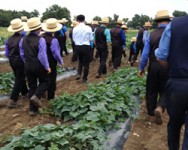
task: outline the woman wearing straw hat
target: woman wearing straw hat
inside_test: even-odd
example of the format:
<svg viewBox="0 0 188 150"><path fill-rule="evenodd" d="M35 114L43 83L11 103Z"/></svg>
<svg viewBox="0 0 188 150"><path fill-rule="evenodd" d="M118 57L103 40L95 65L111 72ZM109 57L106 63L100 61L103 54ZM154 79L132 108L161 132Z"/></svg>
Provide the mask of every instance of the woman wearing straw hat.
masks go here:
<svg viewBox="0 0 188 150"><path fill-rule="evenodd" d="M28 92L28 91L25 79L24 68L24 63L21 58L19 52L19 43L23 36L22 37L22 32L24 28L24 25L20 18L16 18L18 19L13 19L10 23L10 25L7 30L10 32L14 32L14 34L6 41L5 54L6 56L9 60L10 65L14 73L15 79L14 88L13 86L12 92L10 97L10 101L8 103L8 108L16 108L17 106L17 101L20 93L21 91L22 95L26 95Z"/></svg>
<svg viewBox="0 0 188 150"><path fill-rule="evenodd" d="M39 111L39 107L41 107L40 97L47 91L50 81L48 75L51 71L48 60L46 49L46 43L44 38L37 35L40 33L41 29L41 22L39 18L35 17L28 19L27 23L30 33L20 41L20 53L21 57L25 63L25 68L28 81L29 89L30 106L29 107L30 112L28 113L32 116L33 116L37 115Z"/></svg>
<svg viewBox="0 0 188 150"><path fill-rule="evenodd" d="M57 39L55 38L53 33L61 29L62 27L62 25L56 21L58 20L54 18L49 18L51 19L47 19L45 23L42 24L42 28L45 33L41 35L45 38L47 46L47 52L49 64L51 69L51 73L49 74L50 82L50 86L49 84L47 99L49 100L54 99L56 88L56 81L57 71L56 66L57 68L57 61L62 68L63 66L63 60L60 54L60 47Z"/></svg>
<svg viewBox="0 0 188 150"><path fill-rule="evenodd" d="M158 47L161 36L162 35L165 28L170 21L169 12L166 10L161 10L163 11L158 11L156 16L155 18L155 22L158 23L158 28L155 30L151 32L146 41L143 51L140 61L139 72L139 76L142 77L142 75L147 64L148 58L149 60L148 71L146 85L146 102L147 112L149 116L149 119L155 119L155 122L160 125L162 124L162 114L164 110L165 106L164 101L164 89L167 79L167 69L160 65L160 64L157 60L154 54L154 50Z"/></svg>

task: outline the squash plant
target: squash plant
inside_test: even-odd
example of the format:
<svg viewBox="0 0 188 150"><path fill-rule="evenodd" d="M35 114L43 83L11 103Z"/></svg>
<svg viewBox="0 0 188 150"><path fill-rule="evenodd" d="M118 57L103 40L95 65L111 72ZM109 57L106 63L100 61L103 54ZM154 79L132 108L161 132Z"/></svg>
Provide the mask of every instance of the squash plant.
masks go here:
<svg viewBox="0 0 188 150"><path fill-rule="evenodd" d="M36 149L45 150L102 150L106 149L102 145L107 137L107 132L112 129L116 128L118 123L126 120L127 117L134 117L131 112L132 108L136 105L136 96L138 95L142 97L144 95L145 87L145 79L137 77L137 70L133 68L126 68L118 71L109 76L105 81L97 84L93 84L89 85L88 90L72 95L66 94L59 97L53 101L51 101L50 108L50 113L56 116L64 119L64 121L72 121L72 124L65 125L57 124L59 125L49 124L36 126L31 129L24 129L22 135L18 137L12 137L7 143L1 150L9 149L10 150L17 150L15 149L24 150L34 150Z"/></svg>

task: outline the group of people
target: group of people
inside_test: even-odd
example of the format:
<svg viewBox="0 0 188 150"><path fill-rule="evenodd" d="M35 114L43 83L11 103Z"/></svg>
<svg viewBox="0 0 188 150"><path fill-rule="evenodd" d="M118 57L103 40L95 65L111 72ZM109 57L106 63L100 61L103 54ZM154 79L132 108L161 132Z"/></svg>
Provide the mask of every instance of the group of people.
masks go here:
<svg viewBox="0 0 188 150"><path fill-rule="evenodd" d="M14 33L6 42L6 48L5 52L15 75L15 83L8 104L8 108L14 108L18 106L17 102L20 92L23 96L28 95L30 101L29 110L29 114L33 116L37 115L41 106L40 97L47 91L49 100L54 98L56 87L56 78L57 74L56 70L57 62L63 68L62 50L64 49L66 55L68 55L67 49L62 45L66 43L64 37L70 37L73 50L72 62L78 61L76 81L82 79L83 83L87 82L88 78L90 62L95 58L94 53L94 48L96 48L100 63L96 75L96 79L107 73L106 64L110 51L112 55L111 59L114 71L118 69L121 65L122 55L125 55L126 41L126 34L127 27L123 24L121 20L117 20L115 28L110 29L107 27L109 23L109 18L104 18L100 21L94 21L92 28L89 23L85 23L85 15L78 15L75 21L72 22L69 34L68 36L66 27L62 32L63 25L54 18L47 19L45 23L42 24L39 18L35 17L31 18L25 23L19 18L12 20L7 30ZM137 35L131 39L129 62L133 65L139 54L140 50L142 54L140 60L138 76L142 77L149 59L146 86L146 108L150 119L154 119L157 124L162 124L162 114L166 109L169 115L168 132L168 145L170 150L178 150L180 145L180 131L183 124L185 124L185 131L183 145L183 150L188 150L188 106L187 85L188 69L187 65L188 61L187 43L188 37L188 17L186 16L172 19L167 10L157 11L154 20L159 26L149 34L148 30L151 26L150 22L146 22L143 28L140 29ZM27 35L22 31L30 31ZM27 77L28 89L27 87L25 75ZM64 24L66 19L62 19ZM40 34L42 28L43 34Z"/></svg>
<svg viewBox="0 0 188 150"><path fill-rule="evenodd" d="M57 73L56 69L57 61L62 68L64 64L60 52L60 45L58 41L55 37L55 32L59 31L63 26L59 23L56 18L51 18L45 21L47 22L42 24L39 18L34 17L27 20L27 24L23 22L18 18L12 20L8 29L9 32L14 32L14 34L6 41L6 45L5 52L7 58L9 58L10 66L12 67L15 77L15 83L8 104L7 103L8 108L14 108L18 107L18 103L17 103L20 92L23 95L27 95L30 101L29 108L29 115L34 116L38 114L41 104L40 99L47 90L47 99L49 100L53 99L55 95L56 85L56 79ZM27 35L23 34L23 31L29 32ZM26 82L26 78L27 80L28 87L27 89ZM41 35L40 33L42 28L43 32L44 31Z"/></svg>
<svg viewBox="0 0 188 150"><path fill-rule="evenodd" d="M139 71L138 75L142 78L146 65L149 60L148 68L146 86L146 106L149 119L154 121L160 125L163 123L162 119L162 115L166 108L169 117L169 121L167 126L168 136L168 144L169 150L179 150L180 146L180 135L183 124L185 125L184 137L182 147L183 150L188 150L188 98L187 91L188 83L187 85L188 69L187 65L188 63L188 46L186 41L188 41L188 31L187 27L188 23L188 16L172 18L167 10L157 11L157 13L154 20L158 25L157 29L153 30L147 37L144 43L143 47L143 51L140 60Z"/></svg>

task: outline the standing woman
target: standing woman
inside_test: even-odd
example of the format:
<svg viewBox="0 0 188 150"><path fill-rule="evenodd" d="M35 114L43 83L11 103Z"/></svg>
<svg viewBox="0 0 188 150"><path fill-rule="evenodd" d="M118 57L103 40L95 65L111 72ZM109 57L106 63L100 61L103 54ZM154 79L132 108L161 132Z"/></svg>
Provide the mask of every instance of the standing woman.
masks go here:
<svg viewBox="0 0 188 150"><path fill-rule="evenodd" d="M10 98L10 99L7 106L9 108L16 108L17 106L17 101L20 93L23 95L27 95L28 91L28 90L25 79L24 68L24 63L21 58L19 52L19 43L23 36L22 34L24 27L24 25L21 19L17 18L15 19L13 19L10 23L10 25L7 30L10 32L14 32L14 34L6 41L5 54L6 56L9 60L10 65L13 71L15 77L15 81Z"/></svg>
<svg viewBox="0 0 188 150"><path fill-rule="evenodd" d="M48 90L48 95L47 99L49 100L53 99L55 94L56 88L56 81L57 71L56 66L57 68L57 62L59 63L62 68L63 66L63 60L60 54L60 47L58 41L54 36L54 32L55 32L61 29L62 27L62 25L56 21L58 20L54 18L51 18L46 20L46 23L43 23L42 26L43 31L45 31L46 32L42 34L42 38L43 36L46 42L47 48L47 53L49 64L51 69L51 73L49 75L50 80L50 84Z"/></svg>

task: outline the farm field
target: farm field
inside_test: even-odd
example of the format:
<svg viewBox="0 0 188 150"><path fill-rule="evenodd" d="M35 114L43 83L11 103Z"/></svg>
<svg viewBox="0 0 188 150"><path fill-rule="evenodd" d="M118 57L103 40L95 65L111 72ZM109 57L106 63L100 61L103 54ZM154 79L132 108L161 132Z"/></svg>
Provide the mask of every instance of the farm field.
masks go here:
<svg viewBox="0 0 188 150"><path fill-rule="evenodd" d="M145 101L143 100L140 106L140 112L136 119L135 119L133 123L131 132L128 139L124 144L124 150L167 150L167 134L166 129L168 118L166 111L163 118L164 122L161 126L148 122L147 116L145 108ZM28 114L28 101L22 98L20 100L21 105L20 108L13 109L9 109L5 107L0 107L0 146L2 146L6 139L11 135L20 135L22 128L31 128L41 124L52 123L54 124L61 123L63 124L63 120L57 118L48 114L43 113L35 117L30 117ZM68 78L58 81L56 95L58 96L67 93L71 94L75 94L88 89L87 84L83 84L75 80L75 75ZM96 60L90 64L90 70L88 80L89 83L98 83L106 79L108 75L113 73L112 68L108 66L108 74L99 79L95 78L97 72L98 66L98 61ZM71 53L70 55L63 57L66 67L77 67L77 64L70 62L72 55ZM0 73L9 72L11 71L10 65L6 64L0 64ZM127 63L128 55L129 55L127 50L127 57L122 59L122 68L127 68L131 66ZM49 103L44 99L42 99L42 104L43 102L44 107L48 107ZM131 36L136 35L133 33L131 33ZM137 68L138 64L133 67ZM130 37L127 37L128 41L129 41Z"/></svg>

